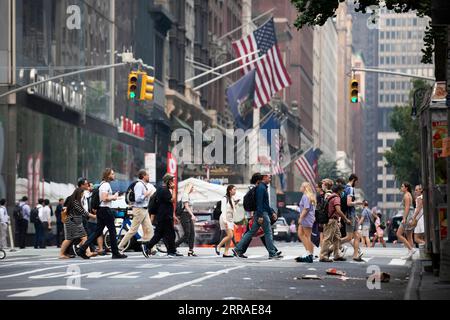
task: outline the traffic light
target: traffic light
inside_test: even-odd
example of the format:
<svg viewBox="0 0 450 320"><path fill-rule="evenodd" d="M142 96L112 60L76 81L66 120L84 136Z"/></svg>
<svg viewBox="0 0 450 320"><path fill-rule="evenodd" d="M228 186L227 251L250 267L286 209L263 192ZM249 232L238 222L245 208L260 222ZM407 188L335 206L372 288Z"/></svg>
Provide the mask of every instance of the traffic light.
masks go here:
<svg viewBox="0 0 450 320"><path fill-rule="evenodd" d="M154 85L155 78L151 76L149 76L145 73L142 73L142 80L141 85L140 96L139 100L149 100L149 101L153 100L154 94Z"/></svg>
<svg viewBox="0 0 450 320"><path fill-rule="evenodd" d="M357 103L359 99L358 100L359 92L359 84L357 80L356 79L352 79L350 85L350 97L351 103Z"/></svg>
<svg viewBox="0 0 450 320"><path fill-rule="evenodd" d="M128 78L128 85L127 98L133 100L137 98L138 90L138 83L139 77L137 72L136 71L132 71L129 75Z"/></svg>

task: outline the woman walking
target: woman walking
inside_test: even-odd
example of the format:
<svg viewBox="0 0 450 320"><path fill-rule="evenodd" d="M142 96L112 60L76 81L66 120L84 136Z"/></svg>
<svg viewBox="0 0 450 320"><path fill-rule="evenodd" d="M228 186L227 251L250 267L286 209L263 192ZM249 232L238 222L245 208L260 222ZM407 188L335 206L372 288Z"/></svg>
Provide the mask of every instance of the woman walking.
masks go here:
<svg viewBox="0 0 450 320"><path fill-rule="evenodd" d="M384 231L382 227L381 229L381 217L382 217L381 213L377 213L375 209L375 212L373 209L372 214L373 217L375 222L374 222L376 230L376 232L375 232L372 244L372 247L374 247L376 242L377 241L383 245L383 247L386 247L386 244L384 238Z"/></svg>
<svg viewBox="0 0 450 320"><path fill-rule="evenodd" d="M227 188L225 197L222 201L222 213L219 220L221 230L226 230L226 236L222 240L215 248L216 254L220 256L220 248L225 245L225 250L223 256L225 258L229 258L234 256L228 254L230 246L234 231L234 225L233 218L235 214L236 210L236 205L234 197L236 193L236 187L233 185L229 185Z"/></svg>
<svg viewBox="0 0 450 320"><path fill-rule="evenodd" d="M419 246L426 244L425 237L424 219L423 214L423 189L421 185L417 185L415 188L416 204L415 212L410 226L414 227L414 240Z"/></svg>
<svg viewBox="0 0 450 320"><path fill-rule="evenodd" d="M70 257L65 254L67 249L73 241L79 239L81 240L80 244L84 244L87 240L87 236L86 231L83 225L83 217L89 218L92 217L96 217L93 215L88 213L83 207L81 202L84 190L78 187L73 193L66 201L65 205L66 205L68 215L67 220L64 224L64 231L65 239L61 246L59 259L69 259ZM86 253L87 257L90 257L98 255L96 253L92 253L88 247Z"/></svg>
<svg viewBox="0 0 450 320"><path fill-rule="evenodd" d="M304 182L301 186L300 191L303 195L299 204L300 217L298 223L298 235L304 245L307 252L304 256L295 258L296 262L300 262L313 263L313 244L311 241L311 237L312 229L315 219L315 208L317 203L316 194L313 190L312 186L308 182Z"/></svg>
<svg viewBox="0 0 450 320"><path fill-rule="evenodd" d="M407 260L411 259L416 250L413 247L413 232L414 228L411 224L412 219L414 211L413 203L413 199L411 194L412 190L411 186L408 182L404 182L401 186L401 190L404 194L401 206L402 206L403 210L403 218L400 226L397 231L397 236L398 240L402 241L404 245L408 248L408 254L401 258ZM403 235L406 234L406 237Z"/></svg>
<svg viewBox="0 0 450 320"><path fill-rule="evenodd" d="M196 218L193 212L193 207L192 202L190 199L190 194L194 191L194 187L192 183L188 183L185 188L184 192L181 199L183 209L179 217L178 217L181 223L184 233L182 237L174 244L177 248L181 243L186 242L189 247L188 256L198 256L194 253L195 231L194 224L197 219Z"/></svg>

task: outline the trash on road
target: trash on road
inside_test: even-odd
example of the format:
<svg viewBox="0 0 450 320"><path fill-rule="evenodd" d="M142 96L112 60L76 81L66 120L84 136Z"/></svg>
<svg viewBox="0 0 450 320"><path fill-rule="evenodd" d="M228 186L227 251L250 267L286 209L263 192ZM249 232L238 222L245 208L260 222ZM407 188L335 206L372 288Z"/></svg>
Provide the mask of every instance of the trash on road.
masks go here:
<svg viewBox="0 0 450 320"><path fill-rule="evenodd" d="M389 274L385 272L377 272L370 276L373 280L377 280L383 283L386 283L390 281L390 274ZM369 278L368 276L367 279Z"/></svg>
<svg viewBox="0 0 450 320"><path fill-rule="evenodd" d="M334 275L345 276L346 274L346 272L339 270L338 270L335 268L330 268L326 270L326 273L330 275Z"/></svg>

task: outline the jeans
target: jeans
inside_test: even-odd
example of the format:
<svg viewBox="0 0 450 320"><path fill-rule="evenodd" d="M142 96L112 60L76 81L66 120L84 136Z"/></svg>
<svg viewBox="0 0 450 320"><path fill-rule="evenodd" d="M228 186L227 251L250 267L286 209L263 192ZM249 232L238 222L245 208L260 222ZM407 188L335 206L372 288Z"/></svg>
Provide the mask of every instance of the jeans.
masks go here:
<svg viewBox="0 0 450 320"><path fill-rule="evenodd" d="M34 222L35 231L35 235L34 248L38 249L41 245L42 247L43 233L43 227L41 222Z"/></svg>
<svg viewBox="0 0 450 320"><path fill-rule="evenodd" d="M175 231L172 219L164 220L158 221L155 230L153 238L148 242L145 243L148 249L153 248L162 238L167 248L168 254L176 253L175 240Z"/></svg>
<svg viewBox="0 0 450 320"><path fill-rule="evenodd" d="M240 252L244 253L246 252L251 242L251 241L245 244L243 242L242 251ZM260 239L263 244L266 248L268 251L268 248L265 240L265 236L264 235L260 237ZM244 237L250 230L248 227L247 230L245 234L244 233ZM275 245L274 243L273 245L277 252L278 252L278 250ZM232 239L235 246L236 246L236 244L233 236L233 239Z"/></svg>
<svg viewBox="0 0 450 320"><path fill-rule="evenodd" d="M181 243L186 242L188 245L190 250L192 251L194 247L195 237L195 233L194 222L190 214L183 213L181 217L180 216L180 221L183 228L184 233L182 237L174 244L177 248Z"/></svg>
<svg viewBox="0 0 450 320"><path fill-rule="evenodd" d="M113 213L109 207L100 207L97 211L97 227L94 233L91 234L88 239L80 248L84 252L91 244L95 242L97 238L103 234L103 230L105 226L107 227L110 235L111 249L113 255L118 255L120 254L118 249L116 228L114 223L115 217Z"/></svg>
<svg viewBox="0 0 450 320"><path fill-rule="evenodd" d="M277 251L273 243L273 239L270 220L268 212L264 212L262 216L264 220L262 226L264 231L265 245L268 252L271 257L276 255ZM258 217L255 215L253 216L254 221L252 227L243 237L241 241L237 245L235 250L239 253L245 253L244 249L247 248L252 239L253 235L256 233L260 226L257 221L258 221Z"/></svg>

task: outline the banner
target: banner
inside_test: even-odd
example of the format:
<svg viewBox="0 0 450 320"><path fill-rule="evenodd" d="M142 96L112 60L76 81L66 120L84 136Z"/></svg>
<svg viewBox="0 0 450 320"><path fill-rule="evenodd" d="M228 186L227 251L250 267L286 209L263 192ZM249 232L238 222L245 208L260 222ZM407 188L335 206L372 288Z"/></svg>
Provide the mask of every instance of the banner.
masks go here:
<svg viewBox="0 0 450 320"><path fill-rule="evenodd" d="M156 154L154 153L145 153L145 169L149 175L149 182L155 184L156 182Z"/></svg>
<svg viewBox="0 0 450 320"><path fill-rule="evenodd" d="M173 196L174 202L174 209L176 206L177 197L178 181L178 167L176 158L175 158L171 152L168 152L167 157L167 173L168 173L172 174L175 178L174 179L175 186L174 191L174 198Z"/></svg>

